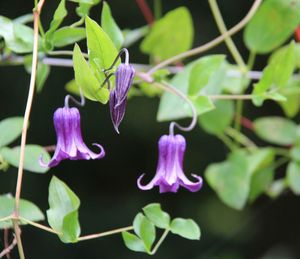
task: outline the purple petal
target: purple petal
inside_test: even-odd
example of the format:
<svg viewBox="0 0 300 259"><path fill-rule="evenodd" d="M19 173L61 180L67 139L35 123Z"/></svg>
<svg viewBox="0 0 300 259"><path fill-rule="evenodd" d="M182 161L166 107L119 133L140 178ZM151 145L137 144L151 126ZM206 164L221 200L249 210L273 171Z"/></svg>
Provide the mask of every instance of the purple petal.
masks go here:
<svg viewBox="0 0 300 259"><path fill-rule="evenodd" d="M120 124L124 117L126 109L126 104L127 100L125 99L120 105L116 106L116 93L115 89L111 91L110 96L110 111L111 119L113 123L114 128L119 135L119 129Z"/></svg>
<svg viewBox="0 0 300 259"><path fill-rule="evenodd" d="M182 174L182 175L179 176L180 180L180 185L184 187L190 191L192 192L196 192L196 191L200 190L203 184L203 178L197 175L193 174L191 175L198 180L197 182L193 182L191 181Z"/></svg>
<svg viewBox="0 0 300 259"><path fill-rule="evenodd" d="M120 105L127 97L128 92L133 82L135 71L132 65L127 64L123 64L121 63L118 67L116 73L116 84L115 88L116 92L116 98L117 100L116 105Z"/></svg>

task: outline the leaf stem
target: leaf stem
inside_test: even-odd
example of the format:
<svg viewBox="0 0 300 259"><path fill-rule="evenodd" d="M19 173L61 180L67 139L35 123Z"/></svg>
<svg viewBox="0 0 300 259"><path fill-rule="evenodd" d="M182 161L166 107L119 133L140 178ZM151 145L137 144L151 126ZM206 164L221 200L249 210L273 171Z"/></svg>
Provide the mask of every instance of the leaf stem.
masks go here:
<svg viewBox="0 0 300 259"><path fill-rule="evenodd" d="M248 70L246 65L244 61L235 44L232 39L228 34L227 36L224 40L236 63L237 63L241 70L244 75ZM220 33L223 35L227 33L227 29L220 11L216 0L208 0L209 4Z"/></svg>
<svg viewBox="0 0 300 259"><path fill-rule="evenodd" d="M250 151L256 150L258 148L255 143L242 133L233 128L229 127L226 130L226 134L233 138L238 142L245 146L245 147L249 148Z"/></svg>
<svg viewBox="0 0 300 259"><path fill-rule="evenodd" d="M60 232L56 231L51 228L35 222L29 220L22 217L19 217L19 220L23 221L35 227L46 231L54 234L58 235L62 234Z"/></svg>
<svg viewBox="0 0 300 259"><path fill-rule="evenodd" d="M100 233L93 234L84 236L78 238L78 241L82 241L87 240L94 239L98 238L115 234L121 233L121 232L133 230L133 226L127 226L129 227L125 227L112 230Z"/></svg>
<svg viewBox="0 0 300 259"><path fill-rule="evenodd" d="M225 40L228 36L232 36L233 35L242 29L250 20L253 16L260 5L262 1L263 0L255 0L251 8L245 17L237 24L225 33L205 44L185 52L179 54L158 64L152 68L147 72L151 76L155 71L175 62L181 59L182 59L196 55L208 50L216 46Z"/></svg>
<svg viewBox="0 0 300 259"><path fill-rule="evenodd" d="M163 241L164 241L168 234L170 230L168 227L167 230L166 228L162 235L158 241L155 246L150 253L150 255L154 255L157 251L158 249L161 245Z"/></svg>
<svg viewBox="0 0 300 259"><path fill-rule="evenodd" d="M84 17L80 17L82 18L76 22L75 22L69 26L73 28L76 27L77 27L81 25L85 22L85 18Z"/></svg>
<svg viewBox="0 0 300 259"><path fill-rule="evenodd" d="M243 109L243 103L242 99L238 99L236 103L236 108L235 121L234 126L235 130L240 131L241 129L241 120Z"/></svg>
<svg viewBox="0 0 300 259"><path fill-rule="evenodd" d="M17 219L13 219L12 222L13 222L14 230L16 237L18 250L20 258L21 259L25 259L25 256L23 247L21 237L21 232L20 228L18 224L18 220Z"/></svg>
<svg viewBox="0 0 300 259"><path fill-rule="evenodd" d="M162 4L161 0L154 0L154 14L155 20L157 20L161 18L162 14Z"/></svg>
<svg viewBox="0 0 300 259"><path fill-rule="evenodd" d="M50 51L46 54L53 56L73 56L73 51L69 50L62 50L58 51L58 50L56 51ZM87 53L82 53L85 58L88 58L89 57Z"/></svg>
<svg viewBox="0 0 300 259"><path fill-rule="evenodd" d="M147 0L136 0L136 2L146 21L148 25L151 25L153 23L154 19L152 12L146 1Z"/></svg>
<svg viewBox="0 0 300 259"><path fill-rule="evenodd" d="M249 54L247 65L249 71L250 70L253 68L255 62L256 54L255 52L251 51Z"/></svg>
<svg viewBox="0 0 300 259"><path fill-rule="evenodd" d="M12 217L11 215L3 218L0 218L0 222L7 221L13 218Z"/></svg>
<svg viewBox="0 0 300 259"><path fill-rule="evenodd" d="M236 148L235 144L232 141L229 137L224 134L220 134L216 136L225 144L225 145L230 151L234 151Z"/></svg>

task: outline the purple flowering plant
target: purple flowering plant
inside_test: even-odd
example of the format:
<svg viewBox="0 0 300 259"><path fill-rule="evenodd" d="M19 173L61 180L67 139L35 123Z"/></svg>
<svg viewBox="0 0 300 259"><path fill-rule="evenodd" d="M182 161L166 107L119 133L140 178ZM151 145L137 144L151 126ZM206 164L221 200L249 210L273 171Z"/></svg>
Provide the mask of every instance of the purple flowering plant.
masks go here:
<svg viewBox="0 0 300 259"><path fill-rule="evenodd" d="M136 1L147 22L146 26L130 30L121 30L115 20L108 4L102 0L101 24L98 17L92 20L90 11L99 1L76 0L72 1L60 0L48 25L40 16L47 11L47 0L35 0L32 14L14 19L0 16L0 65L23 65L30 74L30 83L24 116L7 118L0 121L0 171L10 171L12 167L18 168L15 195L8 193L0 195L0 228L3 232L4 247L0 252L0 258L11 258L16 247L21 259L30 256L22 239L28 239L25 224L56 235L63 243L74 243L120 233L126 247L132 251L154 255L170 233L191 240L200 240L201 232L197 223L206 214L194 214L196 221L189 218L173 218L156 202L145 205L128 226L82 236L79 218L80 199L68 185L60 179L65 165L94 162L101 169L107 158L114 159L115 155L103 133L91 134L96 143L90 144L84 140L88 139L89 127L80 119L88 117L86 104L93 109L92 102L100 104L111 120L114 142L126 137L132 133L125 118L133 118L130 100L142 96L159 100L157 115L158 122L168 122L169 132L160 133L157 151L151 153L151 146L145 150L149 167L157 165L155 175L142 173L151 168L139 168L133 173L136 180L131 183L138 195L145 197L151 192L168 206L169 200L183 195L203 201L202 186L210 187L224 204L233 209L241 210L265 194L273 199L290 192L300 196L300 147L299 126L293 119L300 112L299 69L299 44L292 41L284 45L300 23L300 2L292 0L254 0L246 16L234 27L227 29L216 0L207 0L221 35L203 45L193 48L194 29L191 11L184 5L161 15L162 0L154 1L155 16L145 0ZM53 145L47 146L40 138L40 145L28 144L27 135L31 111L35 109L35 92L42 92L52 66L74 69L74 79L67 83L64 107L53 107L53 126L49 127L56 137ZM49 208L45 213L33 202L20 198L26 171L41 174L49 172L55 174L50 181L48 191ZM251 101L254 106L261 107L266 100L272 101L281 108L284 116L267 116L252 120L245 117L244 101ZM199 154L193 146L207 137L206 132L221 141L217 147L209 145L203 147L208 151L199 155L199 162L191 159ZM249 51L249 58L247 62L230 36L244 28L244 42ZM204 52L213 48L222 42L226 44L234 62L229 62L225 55L215 54L196 57ZM263 71L254 71L256 55L270 54L270 58ZM149 56L149 64L138 64L134 44L138 43L141 52ZM217 153L226 149L226 160L219 162L208 154ZM134 118L137 123L150 121L151 117L141 108L137 114L143 114L144 118ZM106 185L119 186L118 177L114 177L114 183L104 182L97 183L100 189ZM107 128L108 122L103 118L97 118L95 109L93 116L94 123L102 123ZM71 10L75 10L78 20L69 24L68 15L72 18L75 14L70 15ZM198 139L191 134L197 134L196 125L204 131ZM21 136L21 146L11 147L15 140ZM119 145L122 152L130 153L132 149ZM187 126L183 126L179 119L191 120ZM253 137L254 134L269 145L263 145ZM135 165L137 160L133 157L129 162ZM208 162L206 168L202 174L203 163ZM46 128L40 127L39 132L46 132ZM70 106L71 100L79 108ZM74 95L80 96L80 102L75 99ZM76 9L70 8L69 4L76 5ZM55 103L49 94L51 105ZM51 125L51 117L45 116ZM190 170L195 170L196 174L189 174ZM207 228L218 229L215 225ZM269 17L279 17L270 21ZM90 170L86 167L85 176ZM80 49L87 49L86 53Z"/></svg>

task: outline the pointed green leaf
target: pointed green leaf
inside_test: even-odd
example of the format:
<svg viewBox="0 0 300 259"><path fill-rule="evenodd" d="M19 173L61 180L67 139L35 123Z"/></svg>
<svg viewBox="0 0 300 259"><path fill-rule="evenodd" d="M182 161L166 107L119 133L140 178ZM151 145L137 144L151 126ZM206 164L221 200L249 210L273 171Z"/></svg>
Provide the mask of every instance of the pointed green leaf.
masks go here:
<svg viewBox="0 0 300 259"><path fill-rule="evenodd" d="M54 32L53 35L53 43L55 47L61 47L76 43L77 42L85 38L86 37L86 33L84 28L78 28L66 27L62 27Z"/></svg>
<svg viewBox="0 0 300 259"><path fill-rule="evenodd" d="M147 250L145 248L144 242L139 238L135 235L131 233L127 232L122 232L122 234L123 240L127 248L133 251L138 252L147 252Z"/></svg>
<svg viewBox="0 0 300 259"><path fill-rule="evenodd" d="M104 31L106 32L113 42L116 48L119 49L121 48L124 41L124 38L122 32L116 23L111 13L111 11L109 5L104 0L103 5L103 7L101 17L101 25Z"/></svg>
<svg viewBox="0 0 300 259"><path fill-rule="evenodd" d="M60 25L65 17L66 17L67 13L67 11L65 7L65 0L61 0L53 16L50 26L49 30L46 32L46 36L50 36Z"/></svg>
<svg viewBox="0 0 300 259"><path fill-rule="evenodd" d="M164 17L159 20L155 22L151 28L150 33L146 37L141 44L141 50L145 53L149 54L154 57L164 60L182 52L189 50L192 46L194 34L193 23L191 15L189 11L186 7L180 7L167 13Z"/></svg>
<svg viewBox="0 0 300 259"><path fill-rule="evenodd" d="M50 157L48 153L43 147L36 145L29 145L31 144L25 146L25 152L24 169L29 171L31 172L40 173L44 173L46 172L50 169L46 167L42 167L39 162L40 157L42 157L44 161L49 161ZM0 148L0 153L1 155L7 162L13 166L18 168L19 164L19 161L20 147L11 148L5 147L1 149Z"/></svg>
<svg viewBox="0 0 300 259"><path fill-rule="evenodd" d="M98 101L104 104L108 102L109 96L109 91L104 87L100 88L100 84L101 85L93 73L87 62L83 56L80 49L78 45L76 44L74 48L73 57L76 84L81 88L85 97L89 99L94 101Z"/></svg>
<svg viewBox="0 0 300 259"><path fill-rule="evenodd" d="M251 182L250 174L248 170L248 164L247 155L241 151L237 151L232 153L226 161L220 163L216 163L209 165L205 172L206 179L209 184L216 192L222 201L226 204L231 207L239 210L243 208L246 204L250 189L250 180Z"/></svg>
<svg viewBox="0 0 300 259"><path fill-rule="evenodd" d="M102 69L106 69L110 67L115 59L118 53L113 43L109 37L97 23L90 18L86 16L86 24L87 42L89 53L89 60L91 67L99 82L101 83L104 81L105 77ZM118 62L114 65L116 66L119 64Z"/></svg>
<svg viewBox="0 0 300 259"><path fill-rule="evenodd" d="M266 117L260 118L254 121L254 129L256 134L261 138L266 141L274 144L283 145L290 145L294 143L297 139L297 125L292 121L284 118L273 116L269 116L271 117Z"/></svg>
<svg viewBox="0 0 300 259"><path fill-rule="evenodd" d="M10 117L0 121L0 147L4 146L9 144L15 140L20 136L22 132L23 122L23 117Z"/></svg>
<svg viewBox="0 0 300 259"><path fill-rule="evenodd" d="M36 205L29 201L22 199L20 201L20 216L28 220L33 221L39 221L44 220L44 216L42 212ZM10 195L1 195L0 198L0 219L9 216L13 213L15 205L15 198ZM7 221L0 222L0 229L8 228L12 228L13 226L11 220ZM21 224L28 224L26 223L21 221Z"/></svg>
<svg viewBox="0 0 300 259"><path fill-rule="evenodd" d="M152 203L144 207L143 210L146 216L153 224L159 228L165 229L169 227L170 223L170 218L169 214L163 211L162 210L160 204L156 203Z"/></svg>
<svg viewBox="0 0 300 259"><path fill-rule="evenodd" d="M72 190L63 182L54 176L51 181L49 187L49 208L47 212L48 223L52 228L61 233L59 236L62 242L69 243L76 242L80 234L80 227L78 217L78 211L80 204L80 200Z"/></svg>
<svg viewBox="0 0 300 259"><path fill-rule="evenodd" d="M267 53L278 47L286 41L293 33L296 28L300 22L300 0L265 0L262 4L246 27L244 37L245 42L248 48L257 53Z"/></svg>
<svg viewBox="0 0 300 259"><path fill-rule="evenodd" d="M190 219L176 218L172 220L171 225L171 233L179 235L187 239L195 240L199 240L201 235L200 229L199 227L194 220Z"/></svg>
<svg viewBox="0 0 300 259"><path fill-rule="evenodd" d="M289 186L295 195L300 195L300 163L298 162L290 162L287 169L287 181Z"/></svg>
<svg viewBox="0 0 300 259"><path fill-rule="evenodd" d="M137 214L134 220L133 225L135 233L139 236L144 243L146 249L148 253L151 251L151 247L155 239L156 234L154 224L149 221L142 213L138 213L140 214Z"/></svg>
<svg viewBox="0 0 300 259"><path fill-rule="evenodd" d="M50 73L50 66L45 64L41 62L39 62L38 65L37 70L36 87L37 92L39 93L41 92L46 81Z"/></svg>

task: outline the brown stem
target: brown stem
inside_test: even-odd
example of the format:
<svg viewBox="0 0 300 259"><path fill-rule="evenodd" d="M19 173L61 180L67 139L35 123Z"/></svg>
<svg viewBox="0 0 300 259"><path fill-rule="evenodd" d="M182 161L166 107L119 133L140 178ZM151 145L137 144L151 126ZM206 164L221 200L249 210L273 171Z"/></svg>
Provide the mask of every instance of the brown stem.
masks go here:
<svg viewBox="0 0 300 259"><path fill-rule="evenodd" d="M5 246L5 248L0 254L0 258L3 258L5 255L7 258L8 259L12 258L10 257L10 253L16 245L17 244L17 240L15 236L11 244L7 246Z"/></svg>
<svg viewBox="0 0 300 259"><path fill-rule="evenodd" d="M149 25L151 25L153 23L154 19L153 14L151 10L146 1L147 0L136 0L136 2L142 13L144 17L148 24Z"/></svg>

